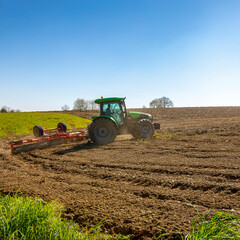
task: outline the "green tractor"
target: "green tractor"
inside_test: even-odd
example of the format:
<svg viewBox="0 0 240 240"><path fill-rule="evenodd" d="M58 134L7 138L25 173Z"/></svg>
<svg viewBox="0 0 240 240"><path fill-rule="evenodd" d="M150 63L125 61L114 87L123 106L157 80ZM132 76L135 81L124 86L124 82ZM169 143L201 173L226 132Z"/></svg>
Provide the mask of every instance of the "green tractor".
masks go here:
<svg viewBox="0 0 240 240"><path fill-rule="evenodd" d="M132 134L134 138L138 138L144 139L152 137L155 129L160 129L160 124L158 123L153 124L153 117L149 114L138 112L128 112L126 108L125 102L125 98L119 98L115 97L113 98L104 98L96 99L95 103L100 105L100 115L92 118L93 121L88 128L89 135L91 140L95 143L100 144L107 144L113 142L117 135L128 132Z"/></svg>

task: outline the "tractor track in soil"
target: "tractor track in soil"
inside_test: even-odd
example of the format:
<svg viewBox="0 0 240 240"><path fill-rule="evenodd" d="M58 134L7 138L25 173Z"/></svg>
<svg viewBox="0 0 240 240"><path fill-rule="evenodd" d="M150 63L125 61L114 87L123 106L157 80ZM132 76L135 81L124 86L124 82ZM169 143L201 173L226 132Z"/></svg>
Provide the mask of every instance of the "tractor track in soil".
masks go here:
<svg viewBox="0 0 240 240"><path fill-rule="evenodd" d="M225 211L240 215L240 131L239 127L240 117L240 108L214 108L210 109L184 108L185 119L180 109L174 109L159 113L155 112L154 118L159 119L162 124L161 129L154 138L144 141L136 141L129 135L119 136L114 143L104 146L97 146L84 142L78 142L57 146L47 149L11 155L6 140L0 141L0 192L5 193L13 191L19 191L35 197L40 197L47 201L56 200L64 204L67 209L64 216L75 221L84 226L90 226L104 220L104 229L111 233L131 234L132 239L154 239L160 234L166 232L181 232L185 233L191 229L191 217L196 215L195 207L202 213L214 208L214 211ZM173 240L179 238L172 235ZM184 122L184 129L180 128Z"/></svg>

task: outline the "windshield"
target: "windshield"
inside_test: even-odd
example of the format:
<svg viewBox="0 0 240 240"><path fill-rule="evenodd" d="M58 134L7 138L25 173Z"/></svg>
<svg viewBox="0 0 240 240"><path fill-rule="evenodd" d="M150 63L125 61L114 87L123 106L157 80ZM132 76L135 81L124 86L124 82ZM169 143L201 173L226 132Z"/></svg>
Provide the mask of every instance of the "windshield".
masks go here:
<svg viewBox="0 0 240 240"><path fill-rule="evenodd" d="M100 107L101 112L101 116L102 115L112 116L120 125L123 124L124 120L122 106L120 103L120 102L110 102L106 103L101 103L101 109Z"/></svg>

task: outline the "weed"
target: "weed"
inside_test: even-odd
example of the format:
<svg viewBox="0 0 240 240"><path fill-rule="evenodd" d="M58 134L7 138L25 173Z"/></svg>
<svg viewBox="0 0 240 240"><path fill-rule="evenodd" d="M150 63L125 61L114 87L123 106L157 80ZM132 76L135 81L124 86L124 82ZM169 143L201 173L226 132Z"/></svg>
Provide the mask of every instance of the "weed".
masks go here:
<svg viewBox="0 0 240 240"><path fill-rule="evenodd" d="M212 210L209 210L205 215L201 215L198 210L194 207L198 215L197 219L191 220L192 229L190 233L189 233L185 236L178 232L174 233L168 233L162 234L156 239L159 239L164 236L174 234L176 234L180 236L182 240L197 240L204 239L208 240L221 239L234 239L232 240L240 239L240 217L230 214L222 212L216 212L216 213L212 215L212 217L209 216Z"/></svg>
<svg viewBox="0 0 240 240"><path fill-rule="evenodd" d="M154 137L157 137L161 134L159 132L155 132L154 135Z"/></svg>
<svg viewBox="0 0 240 240"><path fill-rule="evenodd" d="M154 137L159 138L170 140L172 139L173 135L173 134L169 132L165 134L156 133L155 132Z"/></svg>
<svg viewBox="0 0 240 240"><path fill-rule="evenodd" d="M201 215L197 209L195 208L198 214L198 218L193 221L192 222L192 231L186 235L185 239L189 240L206 239L240 239L240 217L230 214L222 212L217 212L213 214L211 218L209 216L212 210L212 209L208 211L205 215Z"/></svg>
<svg viewBox="0 0 240 240"><path fill-rule="evenodd" d="M167 134L160 136L163 138L168 139L166 140L171 140L173 136L172 133L167 133Z"/></svg>
<svg viewBox="0 0 240 240"><path fill-rule="evenodd" d="M210 137L211 142L212 141L218 137L213 135L211 136Z"/></svg>

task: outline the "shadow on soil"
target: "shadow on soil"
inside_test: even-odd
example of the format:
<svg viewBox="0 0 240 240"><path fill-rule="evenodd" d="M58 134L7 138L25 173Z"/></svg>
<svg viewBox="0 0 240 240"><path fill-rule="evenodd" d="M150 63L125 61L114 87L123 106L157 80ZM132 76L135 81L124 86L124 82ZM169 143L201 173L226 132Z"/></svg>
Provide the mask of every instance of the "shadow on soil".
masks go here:
<svg viewBox="0 0 240 240"><path fill-rule="evenodd" d="M99 145L89 142L85 143L83 143L73 147L71 149L67 149L63 150L53 153L55 155L63 155L69 153L77 152L82 150L91 149L98 148L99 146Z"/></svg>

